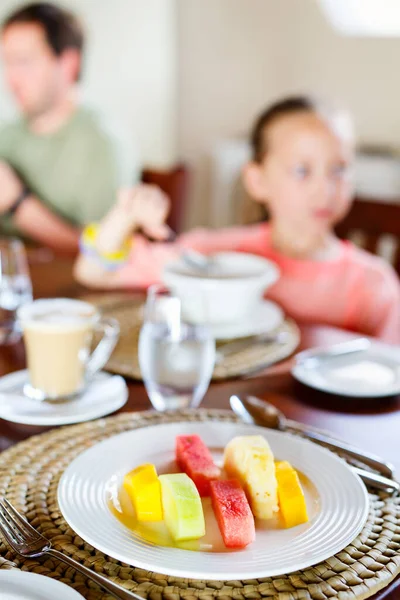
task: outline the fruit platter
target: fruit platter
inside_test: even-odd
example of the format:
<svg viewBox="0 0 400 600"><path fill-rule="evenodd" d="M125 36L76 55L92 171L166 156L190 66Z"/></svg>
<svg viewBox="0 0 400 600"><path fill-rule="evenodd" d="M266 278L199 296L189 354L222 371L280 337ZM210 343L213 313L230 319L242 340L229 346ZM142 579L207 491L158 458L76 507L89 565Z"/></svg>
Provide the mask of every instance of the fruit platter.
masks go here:
<svg viewBox="0 0 400 600"><path fill-rule="evenodd" d="M158 475L154 464L146 463L138 466L125 475L121 488L110 496L110 509L121 522L149 542L201 551L218 551L243 549L255 540L257 528L267 528L269 522L274 529L294 527L309 522L308 512L315 513L318 509L317 493L309 494L309 509L298 472L286 461L276 461L266 437L260 435L238 436L232 439L225 448L221 467L216 464L210 451L198 434L177 435L175 442L175 463L170 468L173 472ZM311 490L312 483L303 475L304 487Z"/></svg>
<svg viewBox="0 0 400 600"><path fill-rule="evenodd" d="M82 452L68 465L59 482L58 503L64 519L81 538L105 554L126 564L171 576L205 580L245 580L285 574L313 565L339 552L359 534L368 516L368 495L363 484L342 459L313 443L285 433L233 422L209 420L162 423L130 430L111 437Z"/></svg>

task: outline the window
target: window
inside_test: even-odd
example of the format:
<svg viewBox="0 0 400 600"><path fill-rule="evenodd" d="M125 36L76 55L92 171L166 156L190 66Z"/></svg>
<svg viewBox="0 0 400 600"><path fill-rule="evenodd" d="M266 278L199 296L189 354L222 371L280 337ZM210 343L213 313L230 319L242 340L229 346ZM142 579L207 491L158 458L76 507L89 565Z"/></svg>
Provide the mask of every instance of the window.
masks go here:
<svg viewBox="0 0 400 600"><path fill-rule="evenodd" d="M344 35L353 36L364 36L389 37L400 36L400 0L319 0L321 7L323 11L334 28Z"/></svg>

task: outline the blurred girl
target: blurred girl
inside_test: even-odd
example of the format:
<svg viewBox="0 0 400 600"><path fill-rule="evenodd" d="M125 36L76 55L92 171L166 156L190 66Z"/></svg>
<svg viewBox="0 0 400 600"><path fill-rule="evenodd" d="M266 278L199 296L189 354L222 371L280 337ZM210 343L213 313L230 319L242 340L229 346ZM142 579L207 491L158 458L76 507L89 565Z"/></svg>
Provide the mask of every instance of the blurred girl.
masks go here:
<svg viewBox="0 0 400 600"><path fill-rule="evenodd" d="M168 202L161 192L153 188L141 188L123 191L116 205L100 224L88 226L82 237L81 252L74 271L80 282L91 287L144 288L161 279L164 264L178 257L184 247L207 253L230 250L257 254L273 261L280 267L281 277L267 293L268 298L280 304L287 314L299 322L311 322L335 326L400 344L400 284L394 270L380 258L374 256L335 236L334 227L350 209L352 195L351 172L354 155L354 144L350 120L344 113L327 110L305 97L293 97L274 104L257 119L251 137L253 158L245 167L243 175L246 188L252 198L266 207L270 218L267 223L220 230L195 230L179 237L173 243L163 242L169 234L164 222L168 212ZM137 233L139 229L159 242L153 242Z"/></svg>

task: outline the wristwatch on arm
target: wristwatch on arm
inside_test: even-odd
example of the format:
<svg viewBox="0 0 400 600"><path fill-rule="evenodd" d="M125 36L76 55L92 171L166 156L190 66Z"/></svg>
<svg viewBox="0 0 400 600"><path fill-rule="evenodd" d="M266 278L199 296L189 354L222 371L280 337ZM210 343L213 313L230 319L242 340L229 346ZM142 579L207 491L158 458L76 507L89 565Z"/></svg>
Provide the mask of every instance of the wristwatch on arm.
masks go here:
<svg viewBox="0 0 400 600"><path fill-rule="evenodd" d="M14 216L21 205L31 194L32 193L30 189L26 186L24 186L24 187L20 194L19 195L5 214L8 216L12 217Z"/></svg>

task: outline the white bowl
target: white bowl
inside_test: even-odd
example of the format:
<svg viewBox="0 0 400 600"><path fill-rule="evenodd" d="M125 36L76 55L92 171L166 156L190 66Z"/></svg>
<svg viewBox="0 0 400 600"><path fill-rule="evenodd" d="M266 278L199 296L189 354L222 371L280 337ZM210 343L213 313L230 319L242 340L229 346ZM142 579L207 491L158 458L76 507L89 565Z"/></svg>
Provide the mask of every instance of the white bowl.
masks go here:
<svg viewBox="0 0 400 600"><path fill-rule="evenodd" d="M163 274L163 282L177 295L181 298L187 316L195 321L206 320L211 324L216 324L232 322L243 317L254 309L262 299L267 288L271 286L279 277L279 270L274 263L259 256L246 253L230 252L213 254L213 270L204 274L186 264L182 258L165 266Z"/></svg>

